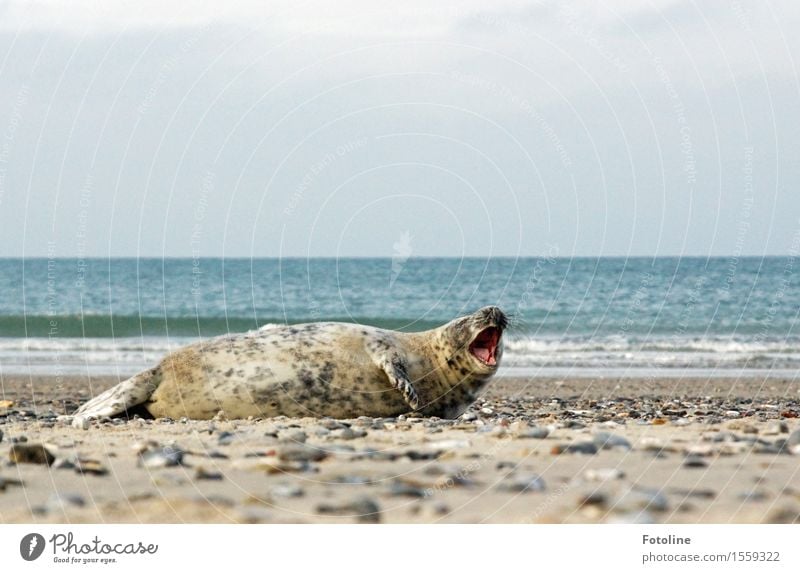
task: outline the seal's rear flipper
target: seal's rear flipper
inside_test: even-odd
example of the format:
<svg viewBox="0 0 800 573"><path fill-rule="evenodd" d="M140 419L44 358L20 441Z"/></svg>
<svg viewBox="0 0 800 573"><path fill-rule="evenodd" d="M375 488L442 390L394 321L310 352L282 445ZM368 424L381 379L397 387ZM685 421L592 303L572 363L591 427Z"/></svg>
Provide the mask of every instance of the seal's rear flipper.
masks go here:
<svg viewBox="0 0 800 573"><path fill-rule="evenodd" d="M87 428L90 420L123 414L147 401L161 382L162 376L159 368L154 368L138 374L122 382L97 396L85 404L75 412L72 418L72 425L79 428Z"/></svg>

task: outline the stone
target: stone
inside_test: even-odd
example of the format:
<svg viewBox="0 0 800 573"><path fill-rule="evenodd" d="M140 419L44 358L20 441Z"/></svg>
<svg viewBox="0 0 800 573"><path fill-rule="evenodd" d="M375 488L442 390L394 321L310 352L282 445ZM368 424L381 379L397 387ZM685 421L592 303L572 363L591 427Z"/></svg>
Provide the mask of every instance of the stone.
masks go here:
<svg viewBox="0 0 800 573"><path fill-rule="evenodd" d="M531 473L512 473L506 477L497 487L498 491L521 492L538 492L546 490L545 482L539 475Z"/></svg>
<svg viewBox="0 0 800 573"><path fill-rule="evenodd" d="M81 508L85 507L86 503L85 499L81 495L74 493L63 493L55 492L50 495L44 507L45 511L49 513L54 512L64 513L71 508Z"/></svg>
<svg viewBox="0 0 800 573"><path fill-rule="evenodd" d="M212 470L207 470L204 466L199 466L195 469L194 478L197 480L201 480L218 481L223 479L224 475L220 472Z"/></svg>
<svg viewBox="0 0 800 573"><path fill-rule="evenodd" d="M786 439L785 446L786 450L791 454L800 455L800 428L791 433L789 437Z"/></svg>
<svg viewBox="0 0 800 573"><path fill-rule="evenodd" d="M315 447L303 444L285 445L279 449L277 453L278 459L282 461L295 462L302 462L321 461L328 457L328 452L319 447Z"/></svg>
<svg viewBox="0 0 800 573"><path fill-rule="evenodd" d="M7 478L0 476L0 492L4 492L8 486L22 486L24 482L11 478Z"/></svg>
<svg viewBox="0 0 800 573"><path fill-rule="evenodd" d="M632 511L645 510L653 512L661 512L669 510L669 503L667 497L658 490L654 489L634 486L622 493L613 504L614 509L621 512Z"/></svg>
<svg viewBox="0 0 800 573"><path fill-rule="evenodd" d="M289 483L282 484L279 484L273 487L270 491L270 495L274 498L294 498L301 497L305 495L303 488L295 484Z"/></svg>
<svg viewBox="0 0 800 573"><path fill-rule="evenodd" d="M172 446L167 446L160 448L147 450L141 453L139 459L139 466L144 468L155 469L178 466L183 464L184 452L179 448Z"/></svg>
<svg viewBox="0 0 800 573"><path fill-rule="evenodd" d="M597 453L598 451L597 445L592 441L585 441L569 444L559 444L551 449L551 454L576 453L593 455Z"/></svg>
<svg viewBox="0 0 800 573"><path fill-rule="evenodd" d="M621 479L624 479L625 475L624 471L617 468L599 468L595 469L588 469L583 476L589 481L609 481Z"/></svg>
<svg viewBox="0 0 800 573"><path fill-rule="evenodd" d="M287 429L289 430L279 431L278 436L279 440L283 442L296 443L305 443L307 439L307 435L304 431L297 429ZM324 431L329 432L328 429Z"/></svg>
<svg viewBox="0 0 800 573"><path fill-rule="evenodd" d="M100 462L96 460L76 458L73 463L75 472L84 475L89 475L102 476L108 474L108 469L103 466Z"/></svg>
<svg viewBox="0 0 800 573"><path fill-rule="evenodd" d="M379 506L373 499L366 497L361 497L348 502L336 504L321 504L316 507L316 511L321 515L329 515L354 517L358 523L381 523L381 511Z"/></svg>
<svg viewBox="0 0 800 573"><path fill-rule="evenodd" d="M12 446L9 452L9 458L12 463L17 464L37 464L50 465L55 461L55 457L43 444L21 444L17 443Z"/></svg>
<svg viewBox="0 0 800 573"><path fill-rule="evenodd" d="M631 450L631 444L626 438L609 432L599 432L594 435L593 442L599 449L608 450L618 449L627 450Z"/></svg>
<svg viewBox="0 0 800 573"><path fill-rule="evenodd" d="M683 467L690 468L704 468L708 467L708 462L700 456L696 455L688 455L684 460Z"/></svg>

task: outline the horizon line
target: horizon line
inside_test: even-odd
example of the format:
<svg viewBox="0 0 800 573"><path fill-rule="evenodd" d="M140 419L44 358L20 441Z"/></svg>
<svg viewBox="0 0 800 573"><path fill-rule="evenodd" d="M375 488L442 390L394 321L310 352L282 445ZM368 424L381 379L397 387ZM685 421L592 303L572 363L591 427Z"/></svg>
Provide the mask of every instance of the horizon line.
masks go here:
<svg viewBox="0 0 800 573"><path fill-rule="evenodd" d="M391 260L393 255L358 255L336 256L325 255L303 256L299 255L281 256L210 255L197 257L192 255L112 255L72 256L62 255L51 257L44 255L33 255L29 256L0 256L0 260L103 260L116 259L139 260L205 260L216 259L239 260L354 260L373 260L380 259ZM548 258L558 260L583 259L615 259L619 260L642 259L756 259L796 257L797 255L790 253L784 254L740 255L732 254L708 255L687 254L683 255L550 255L542 254L520 255L471 255L467 256L445 255L425 255L409 256L408 259L454 259L458 260L473 259L527 259Z"/></svg>

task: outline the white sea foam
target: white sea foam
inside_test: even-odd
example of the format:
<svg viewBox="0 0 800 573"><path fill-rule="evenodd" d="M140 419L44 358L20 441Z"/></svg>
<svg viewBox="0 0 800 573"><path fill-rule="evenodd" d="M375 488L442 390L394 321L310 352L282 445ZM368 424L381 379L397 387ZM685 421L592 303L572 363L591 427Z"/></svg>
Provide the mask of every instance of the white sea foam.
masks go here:
<svg viewBox="0 0 800 573"><path fill-rule="evenodd" d="M618 336L592 337L517 337L506 338L503 368L504 373L567 371L606 372L645 369L668 372L682 369L748 372L767 372L784 373L790 370L800 370L800 339L767 339L738 337L644 337L626 338ZM157 363L167 352L198 340L194 338L141 338L26 338L0 338L0 373L4 375L17 374L114 374L129 375Z"/></svg>

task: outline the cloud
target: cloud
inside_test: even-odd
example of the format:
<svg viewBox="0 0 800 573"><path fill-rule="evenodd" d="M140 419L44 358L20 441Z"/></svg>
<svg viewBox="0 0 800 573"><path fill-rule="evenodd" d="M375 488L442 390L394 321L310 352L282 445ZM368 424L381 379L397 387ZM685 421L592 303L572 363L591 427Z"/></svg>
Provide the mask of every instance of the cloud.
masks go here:
<svg viewBox="0 0 800 573"><path fill-rule="evenodd" d="M270 23L291 33L318 30L327 34L344 34L427 37L445 34L465 19L485 20L498 19L521 21L544 10L556 10L561 2L520 0L498 0L488 3L483 0L460 0L456 2L431 2L427 0L411 0L389 4L379 4L369 0L340 0L336 2L325 0L297 1L273 0L269 2L246 0L225 4L214 1L165 2L157 0L8 0L0 10L0 28L20 30L56 30L68 32L101 32L122 29L202 26L210 23L231 24L250 26ZM648 3L626 0L613 3L611 12L594 2L581 3L573 8L599 23L632 14L653 12L675 5L680 0L652 0Z"/></svg>

